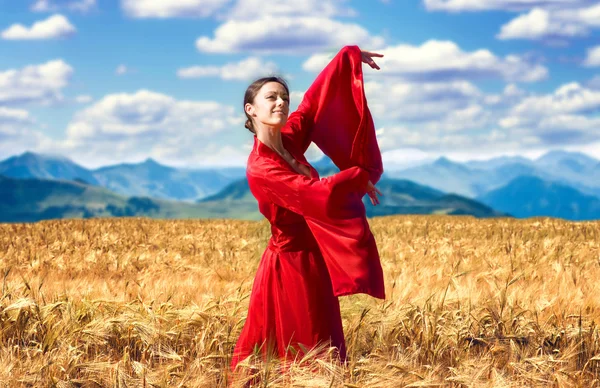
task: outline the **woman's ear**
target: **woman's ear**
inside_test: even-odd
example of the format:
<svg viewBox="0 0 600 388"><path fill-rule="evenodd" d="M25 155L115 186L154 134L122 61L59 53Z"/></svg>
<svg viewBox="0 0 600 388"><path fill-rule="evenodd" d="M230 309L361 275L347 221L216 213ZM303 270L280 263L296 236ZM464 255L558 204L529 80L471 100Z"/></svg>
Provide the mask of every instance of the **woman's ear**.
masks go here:
<svg viewBox="0 0 600 388"><path fill-rule="evenodd" d="M254 111L255 111L254 107L252 104L248 103L246 103L244 107L246 113L252 117L255 117Z"/></svg>

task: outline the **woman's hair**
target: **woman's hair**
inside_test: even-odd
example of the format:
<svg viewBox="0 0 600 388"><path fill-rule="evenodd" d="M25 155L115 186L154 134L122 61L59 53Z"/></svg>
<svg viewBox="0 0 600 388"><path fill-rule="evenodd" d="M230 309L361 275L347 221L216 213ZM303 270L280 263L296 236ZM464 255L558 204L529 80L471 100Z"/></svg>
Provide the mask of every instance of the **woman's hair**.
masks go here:
<svg viewBox="0 0 600 388"><path fill-rule="evenodd" d="M245 105L248 103L253 104L256 96L261 88L266 84L270 82L276 82L282 84L289 96L289 89L287 84L284 79L275 76L271 76L258 79L248 86L244 96L244 111L246 115L247 119L245 123L245 127L252 133L256 134L252 119L250 115L245 112Z"/></svg>

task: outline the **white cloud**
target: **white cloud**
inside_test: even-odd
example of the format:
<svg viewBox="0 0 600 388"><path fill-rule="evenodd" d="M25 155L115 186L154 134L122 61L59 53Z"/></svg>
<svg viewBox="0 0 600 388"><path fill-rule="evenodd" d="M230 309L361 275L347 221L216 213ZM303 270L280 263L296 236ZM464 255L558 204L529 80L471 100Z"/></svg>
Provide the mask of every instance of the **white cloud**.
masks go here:
<svg viewBox="0 0 600 388"><path fill-rule="evenodd" d="M425 82L394 78L374 79L365 83L365 93L378 130L378 137L382 151L398 149L419 149L424 151L441 153L463 151L476 154L484 150L490 151L497 147L503 147L507 150L520 148L524 144L537 144L540 140L528 133L513 135L510 131L496 128L496 124L514 104L519 102L528 94L513 84L508 84L500 94L486 94L469 81L433 82Z"/></svg>
<svg viewBox="0 0 600 388"><path fill-rule="evenodd" d="M541 7L549 9L563 9L569 7L580 7L595 3L593 0L424 0L425 7L431 11L447 11L451 12L474 11L494 10L517 11L521 11L530 9L534 7Z"/></svg>
<svg viewBox="0 0 600 388"><path fill-rule="evenodd" d="M227 14L228 19L243 20L248 20L259 19L268 16L306 17L317 16L328 18L338 16L353 16L357 14L353 9L344 7L345 0L305 0L301 1L295 0L280 0L276 1L256 0L238 0L231 10Z"/></svg>
<svg viewBox="0 0 600 388"><path fill-rule="evenodd" d="M67 37L72 35L77 31L64 15L56 14L43 21L36 22L29 28L21 24L13 24L1 33L2 38L8 40L30 40L53 39Z"/></svg>
<svg viewBox="0 0 600 388"><path fill-rule="evenodd" d="M559 18L553 12L534 7L528 14L521 15L501 27L501 30L497 37L502 40L515 39L525 39L536 40L555 37L572 37L583 36L587 34L589 29L586 25L576 20L567 20Z"/></svg>
<svg viewBox="0 0 600 388"><path fill-rule="evenodd" d="M4 125L0 121L0 157L2 159L28 151L32 151L53 150L53 140L47 137L39 131L30 129L25 126L20 126L16 128L14 124Z"/></svg>
<svg viewBox="0 0 600 388"><path fill-rule="evenodd" d="M454 111L464 109L482 99L482 93L472 84L465 81L420 83L398 80L391 80L386 82L370 81L365 83L365 92L368 98L370 109L375 117L386 120L388 119L415 122L437 121Z"/></svg>
<svg viewBox="0 0 600 388"><path fill-rule="evenodd" d="M86 95L79 95L75 98L75 102L82 104L90 103L93 100L92 96Z"/></svg>
<svg viewBox="0 0 600 388"><path fill-rule="evenodd" d="M589 35L592 29L600 27L600 4L596 4L587 7L556 9L552 9L534 8L528 13L520 15L503 26L497 37L504 40L509 39L548 40L554 39L580 37Z"/></svg>
<svg viewBox="0 0 600 388"><path fill-rule="evenodd" d="M259 57L249 57L238 62L232 63L228 63L222 66L195 66L186 68L182 68L177 71L177 76L184 79L208 77L218 77L224 80L247 80L270 75L278 71L277 65L273 62L263 62Z"/></svg>
<svg viewBox="0 0 600 388"><path fill-rule="evenodd" d="M261 53L284 53L297 54L326 49L333 47L339 48L347 44L356 44L366 47L374 48L381 47L383 43L383 38L376 36L371 36L368 31L358 24L345 23L333 20L326 17L314 16L299 17L283 16L272 17L267 15L253 20L229 20L215 29L214 38L205 36L199 37L196 42L198 51L216 53L252 52Z"/></svg>
<svg viewBox="0 0 600 388"><path fill-rule="evenodd" d="M477 132L450 132L446 133L436 128L427 128L399 125L386 127L384 133L377 137L382 153L400 148L418 149L428 154L439 154L460 153L473 155L497 152L499 148L506 151L525 149L530 146L535 146L541 142L533 136L515 136L505 131L495 129Z"/></svg>
<svg viewBox="0 0 600 388"><path fill-rule="evenodd" d="M528 97L515 107L513 111L514 115L521 116L533 120L553 114L580 113L585 114L600 109L600 91L587 88L575 82L560 86L553 94Z"/></svg>
<svg viewBox="0 0 600 388"><path fill-rule="evenodd" d="M600 46L595 46L597 47L590 48L587 53L587 56L584 62L584 65L590 67L595 67L600 66Z"/></svg>
<svg viewBox="0 0 600 388"><path fill-rule="evenodd" d="M528 93L514 84L507 84L501 94L494 94L486 95L483 100L484 104L496 107L500 107L513 106L522 100Z"/></svg>
<svg viewBox="0 0 600 388"><path fill-rule="evenodd" d="M590 35L591 29L600 27L600 5L597 0L424 0L425 7L431 11L440 11L455 12L499 10L517 12L525 12L502 26L497 38L505 40L516 39L540 40L550 43L565 43L563 39Z"/></svg>
<svg viewBox="0 0 600 388"><path fill-rule="evenodd" d="M486 49L482 49L471 52L465 52L455 43L451 41L444 41L430 40L419 46L404 44L384 48L377 51L385 55L377 60L382 70L369 73L375 76L398 76L415 80L432 81L444 81L460 79L471 80L486 78L502 78L510 82L534 82L547 78L548 72L545 67L531 62L527 59L516 55L509 55L501 59ZM318 54L308 59L303 65L304 70L317 71L322 69L331 56Z"/></svg>
<svg viewBox="0 0 600 388"><path fill-rule="evenodd" d="M48 0L38 0L32 5L31 10L35 12L55 12L59 10L64 9L71 11L77 11L82 13L86 13L92 9L96 6L96 0L86 0L72 1L64 2L66 1Z"/></svg>
<svg viewBox="0 0 600 388"><path fill-rule="evenodd" d="M19 109L12 109L0 106L0 124L4 124L9 123L13 124L16 123L26 123L28 124L33 122L28 111L23 110Z"/></svg>
<svg viewBox="0 0 600 388"><path fill-rule="evenodd" d="M136 18L171 18L178 17L191 18L212 16L223 7L228 4L231 0L170 0L166 1L156 0L121 0L121 6L126 15Z"/></svg>
<svg viewBox="0 0 600 388"><path fill-rule="evenodd" d="M563 146L578 144L584 144L600 140L600 133L596 130L600 124L600 118L595 117L594 113L600 109L600 90L594 90L576 83L570 83L561 86L552 94L525 97L520 103L513 107L507 115L499 121L500 126L513 133L517 131L533 136L538 139L540 144L550 146L554 145Z"/></svg>
<svg viewBox="0 0 600 388"><path fill-rule="evenodd" d="M197 165L216 160L224 145L236 148L252 137L243 126L243 113L230 106L210 101L196 101L178 100L170 96L146 90L141 90L133 94L112 94L106 96L89 107L77 113L67 127L66 138L60 145L62 152L79 158L88 155L91 159L99 161L109 156L114 161L133 161L145 159L149 156L162 160L180 164Z"/></svg>
<svg viewBox="0 0 600 388"><path fill-rule="evenodd" d="M30 65L20 69L12 69L4 71L0 71L0 105L13 105L32 102L44 104L56 102L63 99L61 91L67 84L73 72L73 68L60 59L51 61L38 65Z"/></svg>
<svg viewBox="0 0 600 388"><path fill-rule="evenodd" d="M40 132L30 128L36 122L27 111L19 109L12 109L0 106L0 158L5 158L29 150L37 149L42 146L47 146L52 141Z"/></svg>

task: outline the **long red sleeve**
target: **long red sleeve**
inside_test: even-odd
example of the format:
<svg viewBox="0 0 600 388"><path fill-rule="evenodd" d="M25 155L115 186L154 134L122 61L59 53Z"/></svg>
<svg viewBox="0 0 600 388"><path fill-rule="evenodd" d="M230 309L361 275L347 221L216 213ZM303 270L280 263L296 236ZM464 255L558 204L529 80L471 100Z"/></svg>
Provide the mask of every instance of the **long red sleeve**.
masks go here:
<svg viewBox="0 0 600 388"><path fill-rule="evenodd" d="M304 153L312 141L342 170L355 166L359 166L367 170L371 181L375 184L380 179L383 169L380 150L377 142L373 120L367 105L364 87L360 49L356 46L346 46L339 52L319 75L307 91L297 110L291 114L283 131L291 132L295 142Z"/></svg>

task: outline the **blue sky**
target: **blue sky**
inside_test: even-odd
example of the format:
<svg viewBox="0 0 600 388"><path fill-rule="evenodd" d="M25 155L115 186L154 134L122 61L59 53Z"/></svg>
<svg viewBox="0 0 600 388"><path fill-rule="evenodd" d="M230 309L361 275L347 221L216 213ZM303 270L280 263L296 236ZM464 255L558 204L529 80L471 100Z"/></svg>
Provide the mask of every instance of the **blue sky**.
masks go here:
<svg viewBox="0 0 600 388"><path fill-rule="evenodd" d="M365 88L377 129L380 147L389 166L444 155L456 160L479 159L502 155L538 156L551 149L576 150L600 158L600 3L587 0L276 0L22 0L0 0L0 160L27 150L64 155L88 167L153 158L165 164L183 166L244 165L253 137L243 126L244 118L241 102L245 88L254 78L275 73L287 77L292 90L292 105L296 107L309 84L337 50L349 43L384 54L379 73L365 66ZM317 148L310 148L309 160L320 156Z"/></svg>

